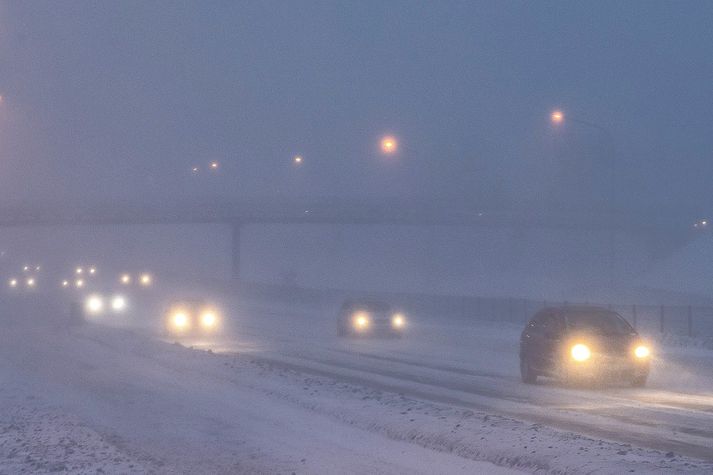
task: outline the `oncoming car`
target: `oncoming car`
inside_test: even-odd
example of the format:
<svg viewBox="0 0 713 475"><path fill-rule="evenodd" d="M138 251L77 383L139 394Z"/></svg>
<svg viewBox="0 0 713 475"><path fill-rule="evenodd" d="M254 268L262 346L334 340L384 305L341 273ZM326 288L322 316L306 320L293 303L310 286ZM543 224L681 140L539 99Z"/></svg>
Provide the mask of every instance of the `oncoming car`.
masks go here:
<svg viewBox="0 0 713 475"><path fill-rule="evenodd" d="M338 335L343 336L391 336L398 337L402 335L408 325L404 313L393 310L390 305L383 302L346 300L342 305L338 317Z"/></svg>
<svg viewBox="0 0 713 475"><path fill-rule="evenodd" d="M616 312L597 307L559 307L542 309L529 321L521 336L520 343L520 367L522 380L526 383L535 383L538 376L556 377L564 381L584 381L623 380L640 387L646 384L650 368L651 350L629 323Z"/></svg>
<svg viewBox="0 0 713 475"><path fill-rule="evenodd" d="M165 321L166 331L170 334L176 336L185 336L208 335L215 334L219 329L222 323L222 316L219 310L214 306L202 300L184 300L173 303L165 314Z"/></svg>
<svg viewBox="0 0 713 475"><path fill-rule="evenodd" d="M126 313L129 308L129 300L125 295L117 293L92 293L85 296L83 302L74 304L76 308L81 308L81 313L87 318L94 320L99 320L103 317L110 315L122 314Z"/></svg>

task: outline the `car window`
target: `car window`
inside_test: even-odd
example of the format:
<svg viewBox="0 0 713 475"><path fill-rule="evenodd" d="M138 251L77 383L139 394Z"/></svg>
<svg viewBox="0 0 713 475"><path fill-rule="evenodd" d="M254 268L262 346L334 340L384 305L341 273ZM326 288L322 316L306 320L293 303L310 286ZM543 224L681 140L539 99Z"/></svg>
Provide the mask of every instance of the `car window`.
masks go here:
<svg viewBox="0 0 713 475"><path fill-rule="evenodd" d="M542 324L543 330L552 333L561 333L564 329L564 323L560 315L553 312L546 314L543 320Z"/></svg>
<svg viewBox="0 0 713 475"><path fill-rule="evenodd" d="M611 311L594 309L594 310L577 311L567 314L567 326L575 330L593 331L604 334L623 334L630 333L634 331L627 321L622 318L619 314Z"/></svg>

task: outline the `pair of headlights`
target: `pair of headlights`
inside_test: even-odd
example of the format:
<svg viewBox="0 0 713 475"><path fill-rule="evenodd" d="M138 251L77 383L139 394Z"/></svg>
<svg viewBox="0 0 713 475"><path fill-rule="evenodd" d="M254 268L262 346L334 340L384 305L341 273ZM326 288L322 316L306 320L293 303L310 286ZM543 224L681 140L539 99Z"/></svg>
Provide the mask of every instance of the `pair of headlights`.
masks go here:
<svg viewBox="0 0 713 475"><path fill-rule="evenodd" d="M576 361L581 362L586 361L590 359L592 354L590 348L585 344L581 343L577 343L571 347L570 352L571 357ZM633 355L638 359L642 360L650 356L650 350L647 346L643 345L637 345L633 350Z"/></svg>
<svg viewBox="0 0 713 475"><path fill-rule="evenodd" d="M356 329L360 331L366 330L370 327L371 323L370 315L366 312L359 312L354 315L353 320L353 324ZM403 314L397 313L391 316L391 324L392 328L397 329L402 329L406 324L406 320Z"/></svg>
<svg viewBox="0 0 713 475"><path fill-rule="evenodd" d="M179 309L173 311L170 315L169 323L173 330L181 332L189 330L196 322L194 322L193 315L187 310ZM207 309L198 313L197 323L203 330L213 330L219 323L219 315L215 310Z"/></svg>
<svg viewBox="0 0 713 475"><path fill-rule="evenodd" d="M128 306L128 300L122 295L114 295L107 299L99 294L94 294L87 297L85 301L85 309L88 314L93 315L100 315L105 311L107 307L113 312L118 313L124 312Z"/></svg>

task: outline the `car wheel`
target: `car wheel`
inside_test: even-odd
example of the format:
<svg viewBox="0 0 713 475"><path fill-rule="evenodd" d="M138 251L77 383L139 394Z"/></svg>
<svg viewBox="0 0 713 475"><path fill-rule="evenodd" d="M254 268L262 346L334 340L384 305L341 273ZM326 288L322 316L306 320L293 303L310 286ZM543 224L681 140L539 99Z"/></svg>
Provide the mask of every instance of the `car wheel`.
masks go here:
<svg viewBox="0 0 713 475"><path fill-rule="evenodd" d="M537 379L537 374L533 370L530 365L529 361L525 358L521 357L520 360L520 369L522 381L527 384L532 384L536 383Z"/></svg>
<svg viewBox="0 0 713 475"><path fill-rule="evenodd" d="M634 377L631 383L632 387L644 387L646 384L648 375L639 375Z"/></svg>

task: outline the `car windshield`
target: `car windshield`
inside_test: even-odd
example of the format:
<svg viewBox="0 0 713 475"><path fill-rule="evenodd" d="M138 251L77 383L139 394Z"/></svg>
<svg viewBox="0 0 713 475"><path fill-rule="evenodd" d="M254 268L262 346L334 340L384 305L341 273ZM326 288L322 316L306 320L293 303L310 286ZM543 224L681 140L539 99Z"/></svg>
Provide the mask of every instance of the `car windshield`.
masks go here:
<svg viewBox="0 0 713 475"><path fill-rule="evenodd" d="M381 302L361 302L353 305L352 308L356 310L363 310L371 312L382 313L388 312L390 310L390 306L388 304Z"/></svg>
<svg viewBox="0 0 713 475"><path fill-rule="evenodd" d="M620 316L616 312L593 310L588 310L584 311L580 311L567 314L567 322L569 327L576 330L585 330L605 334L627 334L633 331L632 327Z"/></svg>

